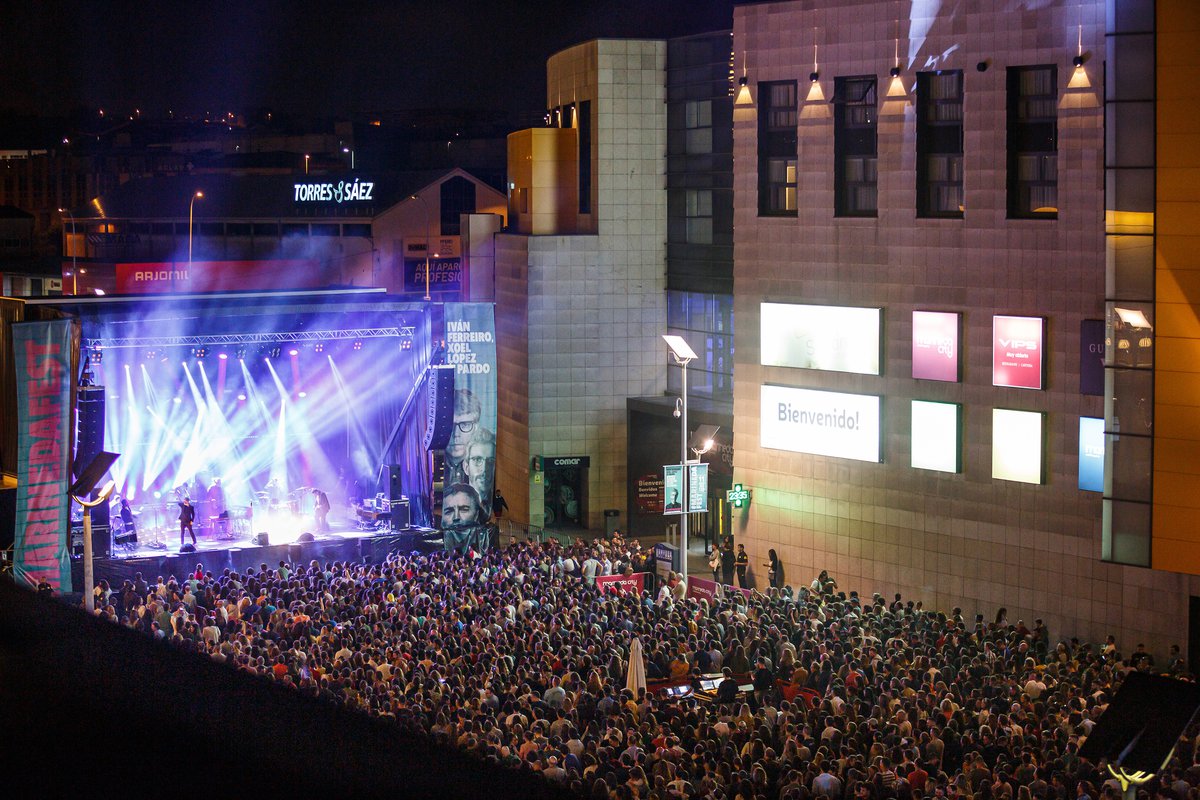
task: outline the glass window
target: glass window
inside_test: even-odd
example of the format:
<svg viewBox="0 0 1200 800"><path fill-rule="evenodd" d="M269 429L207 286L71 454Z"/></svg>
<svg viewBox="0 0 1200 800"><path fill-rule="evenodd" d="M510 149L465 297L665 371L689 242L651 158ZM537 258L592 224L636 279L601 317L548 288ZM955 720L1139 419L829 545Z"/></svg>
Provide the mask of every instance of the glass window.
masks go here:
<svg viewBox="0 0 1200 800"><path fill-rule="evenodd" d="M835 78L835 127L834 131L835 167L835 212L837 216L859 216L872 217L877 215L877 128L878 120L875 77Z"/></svg>
<svg viewBox="0 0 1200 800"><path fill-rule="evenodd" d="M955 71L917 73L917 216L922 217L962 218L964 205L963 182L963 72Z"/></svg>
<svg viewBox="0 0 1200 800"><path fill-rule="evenodd" d="M279 227L277 223L253 223L253 227L252 231L254 236L273 237L279 236Z"/></svg>
<svg viewBox="0 0 1200 800"><path fill-rule="evenodd" d="M685 152L689 154L703 154L712 152L712 100L700 100L698 101L688 101L685 105Z"/></svg>
<svg viewBox="0 0 1200 800"><path fill-rule="evenodd" d="M688 367L688 390L691 395L726 401L732 401L733 385L733 365L732 296L693 292L668 291L667 296L668 331L683 337L699 356ZM668 365L668 389L678 394L682 387L682 371L669 355L665 354Z"/></svg>
<svg viewBox="0 0 1200 800"><path fill-rule="evenodd" d="M713 225L712 220L712 190L686 190L686 242L696 244L710 244L712 240Z"/></svg>
<svg viewBox="0 0 1200 800"><path fill-rule="evenodd" d="M1009 67L1007 78L1008 107L1007 112L1008 212L1009 218L1056 218L1058 210L1057 191L1057 107L1058 95L1056 66Z"/></svg>
<svg viewBox="0 0 1200 800"><path fill-rule="evenodd" d="M797 87L794 81L760 83L759 138L759 215L795 215L797 211L797 163L798 149L797 126Z"/></svg>

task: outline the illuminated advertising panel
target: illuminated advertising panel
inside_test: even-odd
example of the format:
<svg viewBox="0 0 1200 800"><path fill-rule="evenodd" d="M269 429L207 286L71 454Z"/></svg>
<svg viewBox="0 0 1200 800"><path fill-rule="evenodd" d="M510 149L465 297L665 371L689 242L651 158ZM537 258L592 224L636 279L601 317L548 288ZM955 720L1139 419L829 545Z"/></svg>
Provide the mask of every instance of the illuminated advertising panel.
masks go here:
<svg viewBox="0 0 1200 800"><path fill-rule="evenodd" d="M1085 491L1102 492L1104 487L1104 459L1105 453L1104 422L1102 418L1081 417L1079 421L1079 465L1078 488Z"/></svg>
<svg viewBox="0 0 1200 800"><path fill-rule="evenodd" d="M761 303L761 365L777 366L880 375L881 309L791 304Z"/></svg>
<svg viewBox="0 0 1200 800"><path fill-rule="evenodd" d="M761 446L765 448L875 462L881 461L880 397L767 385L761 387Z"/></svg>
<svg viewBox="0 0 1200 800"><path fill-rule="evenodd" d="M1043 481L1043 413L1001 409L993 409L992 462L992 478L1040 485Z"/></svg>
<svg viewBox="0 0 1200 800"><path fill-rule="evenodd" d="M944 312L914 311L912 316L913 326L912 357L912 377L918 379L954 382L960 381L959 332L959 313Z"/></svg>
<svg viewBox="0 0 1200 800"><path fill-rule="evenodd" d="M993 386L1035 389L1043 389L1043 370L1044 320L1038 317L993 316Z"/></svg>
<svg viewBox="0 0 1200 800"><path fill-rule="evenodd" d="M960 472L960 404L912 400L911 405L911 466L916 468L955 473Z"/></svg>

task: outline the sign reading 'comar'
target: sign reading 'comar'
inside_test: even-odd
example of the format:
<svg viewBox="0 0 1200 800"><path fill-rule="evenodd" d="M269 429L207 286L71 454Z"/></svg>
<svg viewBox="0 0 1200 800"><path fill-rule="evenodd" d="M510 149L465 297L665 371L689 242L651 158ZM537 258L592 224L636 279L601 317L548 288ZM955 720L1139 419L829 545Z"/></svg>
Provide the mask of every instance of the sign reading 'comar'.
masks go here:
<svg viewBox="0 0 1200 800"><path fill-rule="evenodd" d="M365 201L372 201L374 182L360 181L357 177L354 181L346 181L314 183L294 183L294 202L331 202L339 204L344 202Z"/></svg>

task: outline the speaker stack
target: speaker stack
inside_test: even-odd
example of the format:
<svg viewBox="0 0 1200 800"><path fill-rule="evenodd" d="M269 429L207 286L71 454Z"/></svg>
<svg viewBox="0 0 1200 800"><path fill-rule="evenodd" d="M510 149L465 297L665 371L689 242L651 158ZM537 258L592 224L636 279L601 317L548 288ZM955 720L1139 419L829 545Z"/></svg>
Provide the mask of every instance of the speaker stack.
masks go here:
<svg viewBox="0 0 1200 800"><path fill-rule="evenodd" d="M454 366L442 364L432 366L428 383L427 414L423 442L425 450L443 450L449 442L454 428L454 383L455 373Z"/></svg>
<svg viewBox="0 0 1200 800"><path fill-rule="evenodd" d="M105 431L105 389L101 386L79 387L77 397L77 411L76 450L73 462L73 476L78 479L83 470L103 450ZM109 557L109 503L102 503L92 510L93 550L96 557ZM96 498L93 491L91 498Z"/></svg>

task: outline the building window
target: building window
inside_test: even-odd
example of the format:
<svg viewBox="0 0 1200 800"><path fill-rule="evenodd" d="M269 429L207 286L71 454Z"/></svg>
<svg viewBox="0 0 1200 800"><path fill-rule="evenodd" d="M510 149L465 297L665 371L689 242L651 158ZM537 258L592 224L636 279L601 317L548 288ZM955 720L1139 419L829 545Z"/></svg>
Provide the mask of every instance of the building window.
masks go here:
<svg viewBox="0 0 1200 800"><path fill-rule="evenodd" d="M836 216L871 217L877 216L877 126L878 122L876 81L874 77L835 78L835 92L833 101L835 105L835 212Z"/></svg>
<svg viewBox="0 0 1200 800"><path fill-rule="evenodd" d="M1009 68L1007 76L1008 214L1010 218L1056 218L1058 209L1057 196L1057 71L1055 65Z"/></svg>
<svg viewBox="0 0 1200 800"><path fill-rule="evenodd" d="M712 210L712 190L686 190L686 242L693 244L711 244L713 231Z"/></svg>
<svg viewBox="0 0 1200 800"><path fill-rule="evenodd" d="M794 81L760 83L759 144L759 213L764 216L777 215L795 215L797 211L797 87Z"/></svg>
<svg viewBox="0 0 1200 800"><path fill-rule="evenodd" d="M962 218L964 205L963 183L963 72L957 71L918 72L917 81L917 212L918 217Z"/></svg>
<svg viewBox="0 0 1200 800"><path fill-rule="evenodd" d="M685 102L685 153L690 154L707 154L712 152L712 100L706 100Z"/></svg>
<svg viewBox="0 0 1200 800"><path fill-rule="evenodd" d="M578 214L590 214L590 198L592 178L591 149L591 100L584 100L579 103L577 124L578 158Z"/></svg>
<svg viewBox="0 0 1200 800"><path fill-rule="evenodd" d="M732 401L734 341L732 296L693 292L667 291L667 324L668 332L682 336L697 353L699 357L688 365L688 394L719 400ZM668 390L679 394L682 384L682 370L664 350L668 365Z"/></svg>
<svg viewBox="0 0 1200 800"><path fill-rule="evenodd" d="M440 186L440 235L447 236L460 235L460 215L474 213L476 209L475 185L469 180L460 176L455 176L444 181Z"/></svg>

